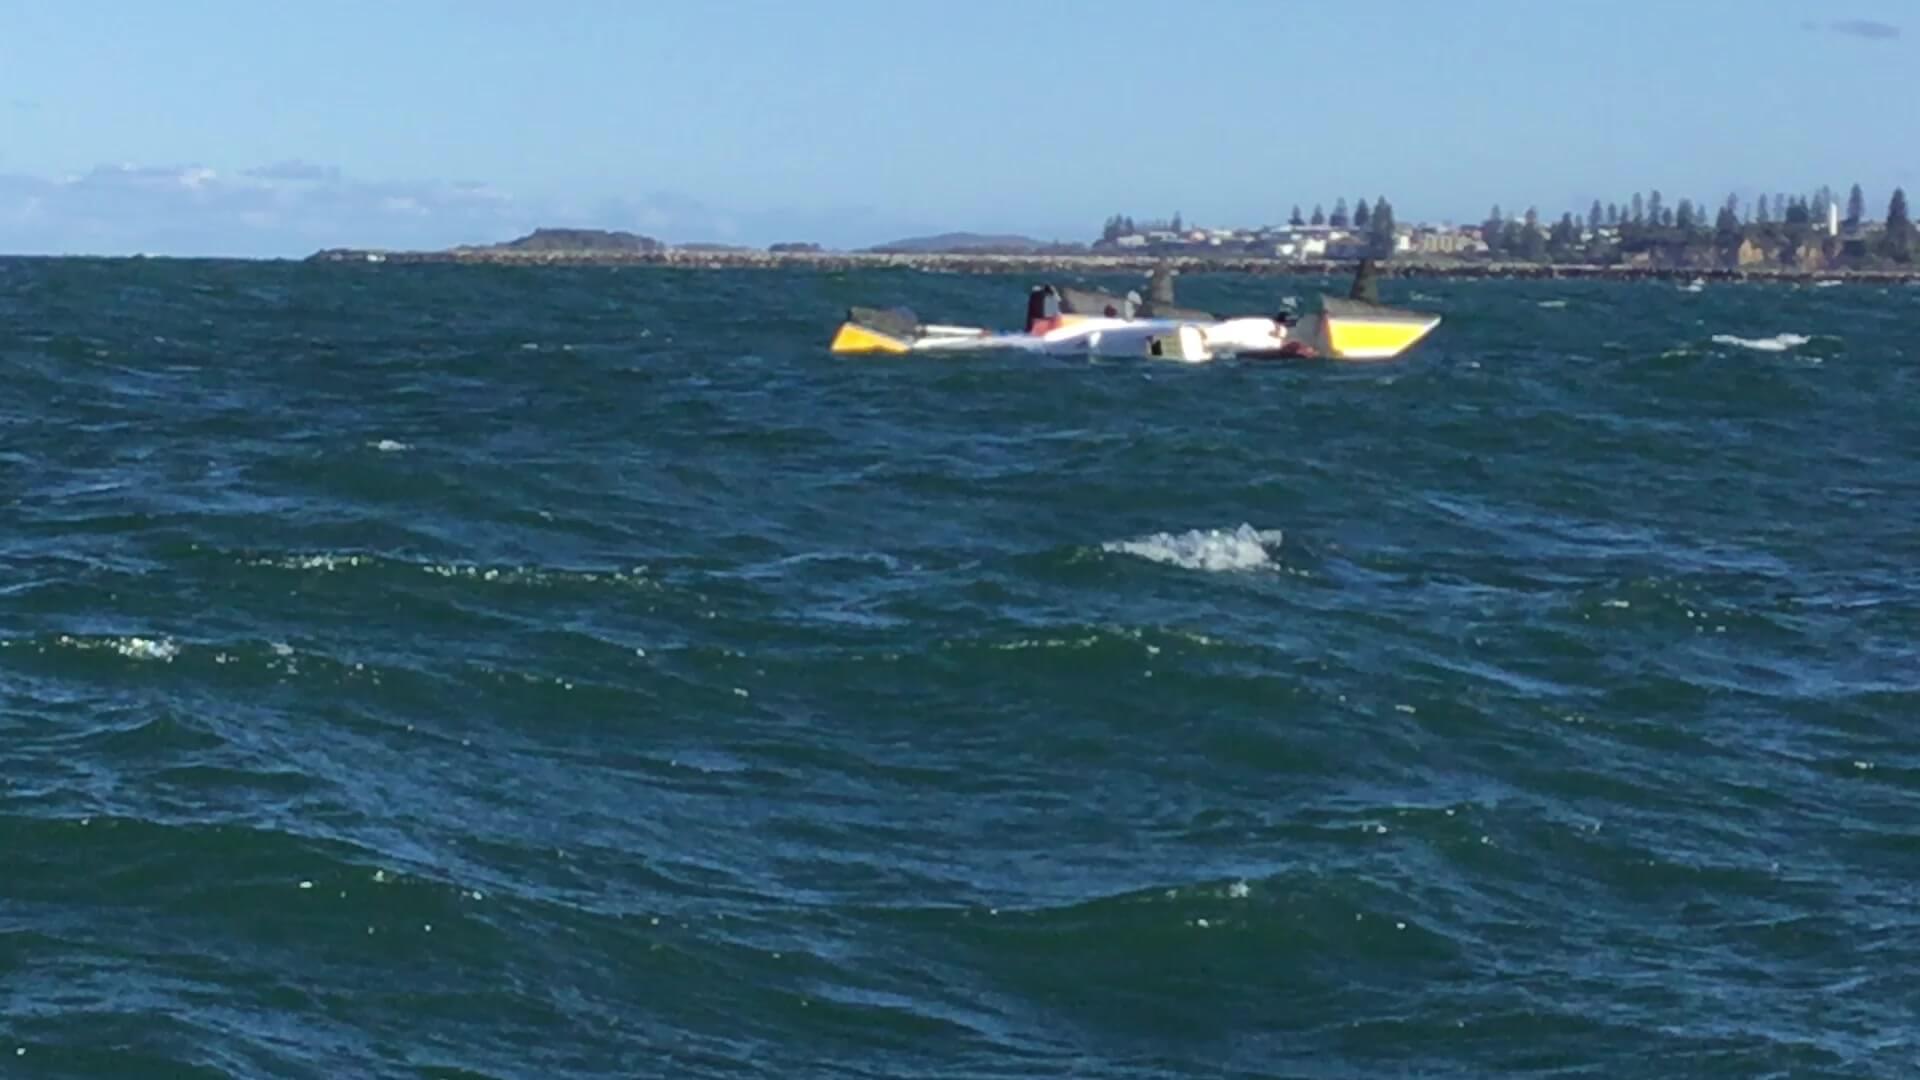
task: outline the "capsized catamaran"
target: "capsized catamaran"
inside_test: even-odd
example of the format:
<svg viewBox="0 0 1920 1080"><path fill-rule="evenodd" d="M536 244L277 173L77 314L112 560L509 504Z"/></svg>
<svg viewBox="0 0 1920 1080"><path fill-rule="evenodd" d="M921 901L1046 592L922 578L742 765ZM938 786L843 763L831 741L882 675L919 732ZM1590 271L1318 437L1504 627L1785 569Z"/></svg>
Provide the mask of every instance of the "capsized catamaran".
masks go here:
<svg viewBox="0 0 1920 1080"><path fill-rule="evenodd" d="M1274 316L1221 317L1175 306L1170 273L1165 266L1155 269L1147 301L1131 290L1125 297L1049 284L1031 290L1024 332L997 332L983 328L923 323L909 310L853 307L833 338L831 352L846 355L892 355L986 349L1014 349L1046 354L1147 357L1199 363L1223 356L1257 359L1324 356L1344 360L1381 360L1400 356L1430 333L1442 319L1437 315L1378 304L1370 261L1362 263L1348 298L1323 296L1320 310L1300 317L1284 311Z"/></svg>

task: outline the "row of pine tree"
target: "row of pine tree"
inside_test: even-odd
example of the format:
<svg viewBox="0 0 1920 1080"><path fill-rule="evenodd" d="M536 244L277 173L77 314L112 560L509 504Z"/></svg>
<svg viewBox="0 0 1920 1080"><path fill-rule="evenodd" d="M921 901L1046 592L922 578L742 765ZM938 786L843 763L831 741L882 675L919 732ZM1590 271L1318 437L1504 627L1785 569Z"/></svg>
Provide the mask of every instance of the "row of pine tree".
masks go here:
<svg viewBox="0 0 1920 1080"><path fill-rule="evenodd" d="M1708 223L1706 205L1683 198L1674 206L1665 205L1659 190L1643 195L1635 192L1627 203L1603 203L1596 198L1586 214L1586 225L1592 229L1633 225L1685 228L1703 227ZM1838 205L1830 189L1823 188L1809 196L1763 195L1749 202L1730 194L1719 212L1746 224L1822 224L1828 219L1828 207ZM1866 201L1861 187L1855 184L1850 193L1843 222L1848 231L1857 231L1866 220ZM1886 221L1904 219L1906 202L1903 190L1896 190L1890 202ZM1506 221L1497 203L1487 221Z"/></svg>
<svg viewBox="0 0 1920 1080"><path fill-rule="evenodd" d="M1289 221L1290 226L1299 227L1309 224L1351 230L1366 235L1375 254L1385 256L1393 252L1396 223L1393 207L1386 198L1380 197L1370 203L1364 198L1356 200L1351 212L1345 198L1338 200L1331 216L1319 205L1315 206L1310 219L1303 215L1299 206L1294 206ZM1101 239L1111 242L1123 236L1160 231L1184 233L1182 216L1177 212L1169 222L1150 222L1142 229L1131 216L1115 215L1105 221Z"/></svg>
<svg viewBox="0 0 1920 1080"><path fill-rule="evenodd" d="M1357 200L1352 210L1344 198L1338 200L1330 216L1320 204L1315 206L1310 219L1304 215L1298 205L1293 207L1289 220L1290 225L1297 228L1308 224L1380 234L1391 235L1396 226L1392 206L1383 196L1370 203L1364 198ZM1170 220L1148 222L1142 227L1129 215L1114 215L1105 222L1102 233L1103 240L1111 241L1123 236L1162 231L1182 234L1185 230L1182 215L1176 212Z"/></svg>
<svg viewBox="0 0 1920 1080"><path fill-rule="evenodd" d="M1669 231L1685 239L1710 232L1721 247L1736 248L1749 231L1767 232L1777 225L1791 232L1823 226L1837 200L1831 189L1824 187L1807 196L1762 195L1750 202L1730 194L1710 222L1707 205L1684 198L1668 206L1659 190L1634 194L1625 202L1607 203L1595 199L1583 220L1587 229L1613 228L1642 236L1650 232ZM1580 242L1582 220L1570 211L1557 222L1543 230L1537 210L1530 207L1519 220L1508 218L1496 204L1481 227L1483 238L1493 253L1532 259L1570 250ZM1294 205L1288 223L1295 228L1310 225L1352 230L1367 236L1375 255L1386 256L1394 250L1395 217L1391 204L1382 196L1371 203L1362 197L1351 208L1343 197L1329 214L1318 204L1308 216ZM1915 237L1904 191L1896 188L1890 200L1875 253L1904 263L1912 259ZM1153 231L1185 232L1182 216L1177 213L1168 221L1150 222L1142 230L1130 216L1114 215L1104 225L1102 239L1109 242L1124 236ZM1857 183L1850 190L1842 220L1847 233L1858 233L1867 220L1865 194Z"/></svg>
<svg viewBox="0 0 1920 1080"><path fill-rule="evenodd" d="M1721 248L1736 249L1750 231L1765 233L1780 225L1789 233L1821 227L1828 219L1828 208L1837 205L1830 189L1823 188L1809 196L1763 195L1750 204L1730 194L1710 223L1705 206L1683 198L1674 206L1665 206L1660 192L1636 193L1625 203L1593 202L1584 220L1588 229L1617 228L1626 233L1667 232L1685 238L1710 231ZM1536 209L1529 208L1518 223L1506 217L1497 204L1482 225L1482 235L1492 252L1534 259L1573 247L1579 241L1580 221L1570 211L1543 234ZM1896 189L1890 200L1875 253L1902 263L1912 259L1915 237L1904 189ZM1858 233L1867 220L1864 192L1856 183L1850 192L1842 225L1848 234Z"/></svg>

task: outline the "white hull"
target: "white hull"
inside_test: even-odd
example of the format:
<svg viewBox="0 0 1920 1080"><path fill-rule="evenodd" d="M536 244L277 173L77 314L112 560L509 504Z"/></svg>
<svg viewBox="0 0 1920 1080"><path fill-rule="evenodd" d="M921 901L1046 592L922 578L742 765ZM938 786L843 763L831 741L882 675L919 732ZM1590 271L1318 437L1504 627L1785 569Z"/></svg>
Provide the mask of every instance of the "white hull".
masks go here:
<svg viewBox="0 0 1920 1080"><path fill-rule="evenodd" d="M1185 320L1090 317L1039 334L995 333L983 329L946 326L929 326L907 346L911 352L944 352L986 349L1016 349L1051 355L1158 358L1190 363L1207 361L1221 355L1276 351L1288 342L1286 327L1268 318L1240 318L1210 323Z"/></svg>
<svg viewBox="0 0 1920 1080"><path fill-rule="evenodd" d="M1440 316L1385 307L1376 303L1324 297L1321 310L1291 323L1260 316L1219 319L1166 307L1161 318L1128 318L1112 314L1122 302L1107 302L1105 314L1094 314L1100 295L1069 297L1083 302L1079 311L1046 311L1040 304L1053 293L1051 287L1030 294L1028 332L996 332L981 328L919 323L909 312L851 309L829 348L838 355L898 354L1008 349L1044 354L1147 358L1199 364L1222 356L1259 357L1323 356L1346 360L1379 360L1401 356L1440 323Z"/></svg>

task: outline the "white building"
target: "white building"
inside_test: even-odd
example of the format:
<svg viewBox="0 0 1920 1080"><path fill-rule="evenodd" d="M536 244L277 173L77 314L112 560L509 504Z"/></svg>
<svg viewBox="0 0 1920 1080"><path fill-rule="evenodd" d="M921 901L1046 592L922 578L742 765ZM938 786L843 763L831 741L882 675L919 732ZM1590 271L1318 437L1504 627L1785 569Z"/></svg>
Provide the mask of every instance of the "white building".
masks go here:
<svg viewBox="0 0 1920 1080"><path fill-rule="evenodd" d="M1324 236L1295 236L1281 233L1281 237L1275 241L1273 250L1276 257L1303 260L1325 257L1328 243Z"/></svg>

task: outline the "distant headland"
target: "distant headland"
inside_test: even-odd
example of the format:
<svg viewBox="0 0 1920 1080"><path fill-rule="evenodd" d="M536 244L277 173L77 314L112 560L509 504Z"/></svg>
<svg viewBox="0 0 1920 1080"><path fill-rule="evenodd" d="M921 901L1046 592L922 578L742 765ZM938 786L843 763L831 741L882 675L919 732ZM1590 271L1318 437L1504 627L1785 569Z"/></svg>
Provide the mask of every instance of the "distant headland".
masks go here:
<svg viewBox="0 0 1920 1080"><path fill-rule="evenodd" d="M460 246L435 251L396 251L381 249L326 249L311 255L309 262L452 262L512 264L591 264L600 263L753 265L841 263L873 266L932 256L1013 258L1086 256L1100 254L1085 244L1044 242L1017 235L958 232L908 238L854 251L828 250L818 243L799 241L776 243L764 249L717 243L666 244L652 237L621 231L575 228L539 228L524 236L497 244Z"/></svg>

